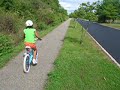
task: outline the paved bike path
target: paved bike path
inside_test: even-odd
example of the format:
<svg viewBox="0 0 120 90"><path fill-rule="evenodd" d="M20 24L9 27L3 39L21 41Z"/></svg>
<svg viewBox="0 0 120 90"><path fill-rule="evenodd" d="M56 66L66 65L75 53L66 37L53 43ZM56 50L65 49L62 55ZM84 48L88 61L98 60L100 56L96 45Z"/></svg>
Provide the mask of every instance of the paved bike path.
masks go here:
<svg viewBox="0 0 120 90"><path fill-rule="evenodd" d="M64 37L69 25L70 21L70 19L66 21L59 26L50 33L43 38L42 42L38 41L37 44L39 56L39 61L37 66L32 66L29 73L27 74L23 73L23 64L22 66L23 60L23 55L24 51L23 51L17 56L7 64L4 68L0 70L0 90L44 90L44 86L47 80L47 75L51 70L53 66L54 61L56 58L63 43L62 40L63 42Z"/></svg>

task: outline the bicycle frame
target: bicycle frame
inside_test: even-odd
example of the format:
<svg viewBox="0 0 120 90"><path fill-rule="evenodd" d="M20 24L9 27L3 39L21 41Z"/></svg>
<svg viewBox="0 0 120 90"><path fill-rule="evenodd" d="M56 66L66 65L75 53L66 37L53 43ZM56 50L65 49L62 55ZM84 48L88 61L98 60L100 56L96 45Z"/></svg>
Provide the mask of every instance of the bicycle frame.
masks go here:
<svg viewBox="0 0 120 90"><path fill-rule="evenodd" d="M33 63L32 62L34 54L34 50L29 46L26 46L25 49L26 49L26 53L24 53L24 57L23 66L23 70L26 74L27 73L30 71L31 64L35 64ZM36 59L37 61L38 58L38 54L37 52Z"/></svg>
<svg viewBox="0 0 120 90"><path fill-rule="evenodd" d="M34 52L32 48L28 46L24 47L26 48L27 53L29 56L29 63L30 65L33 59L33 52Z"/></svg>

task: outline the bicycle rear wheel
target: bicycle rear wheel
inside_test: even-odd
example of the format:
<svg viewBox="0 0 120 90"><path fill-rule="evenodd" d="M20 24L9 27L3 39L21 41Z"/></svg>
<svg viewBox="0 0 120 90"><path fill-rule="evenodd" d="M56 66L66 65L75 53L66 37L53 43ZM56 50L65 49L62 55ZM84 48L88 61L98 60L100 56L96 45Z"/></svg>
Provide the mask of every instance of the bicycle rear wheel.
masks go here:
<svg viewBox="0 0 120 90"><path fill-rule="evenodd" d="M25 55L23 65L23 71L26 73L28 73L30 69L30 65L29 60L29 58L30 60L29 55Z"/></svg>

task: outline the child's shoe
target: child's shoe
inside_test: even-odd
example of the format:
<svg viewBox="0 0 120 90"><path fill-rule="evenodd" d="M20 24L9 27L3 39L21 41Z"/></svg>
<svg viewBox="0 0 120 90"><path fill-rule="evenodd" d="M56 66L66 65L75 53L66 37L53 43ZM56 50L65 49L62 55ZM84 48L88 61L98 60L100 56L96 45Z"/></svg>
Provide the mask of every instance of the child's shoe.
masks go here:
<svg viewBox="0 0 120 90"><path fill-rule="evenodd" d="M33 59L33 64L37 64L37 63L35 59Z"/></svg>

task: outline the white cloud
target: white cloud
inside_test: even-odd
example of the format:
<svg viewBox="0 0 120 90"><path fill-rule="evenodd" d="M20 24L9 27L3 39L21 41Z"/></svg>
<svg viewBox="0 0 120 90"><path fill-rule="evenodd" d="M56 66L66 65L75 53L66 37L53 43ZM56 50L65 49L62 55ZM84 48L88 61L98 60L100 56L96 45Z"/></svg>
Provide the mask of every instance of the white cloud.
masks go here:
<svg viewBox="0 0 120 90"><path fill-rule="evenodd" d="M73 3L64 2L60 2L61 6L65 8L63 9L70 10L74 10L78 8L79 6L79 4L74 3L74 6Z"/></svg>
<svg viewBox="0 0 120 90"><path fill-rule="evenodd" d="M99 0L59 0L60 5L65 9L67 10L68 14L72 12L74 12L74 10L77 10L82 2L83 3L90 2L91 3Z"/></svg>
<svg viewBox="0 0 120 90"><path fill-rule="evenodd" d="M60 5L65 9L69 12L68 13L72 12L77 9L78 9L78 8L80 4L77 2L73 2L73 0L59 0Z"/></svg>

